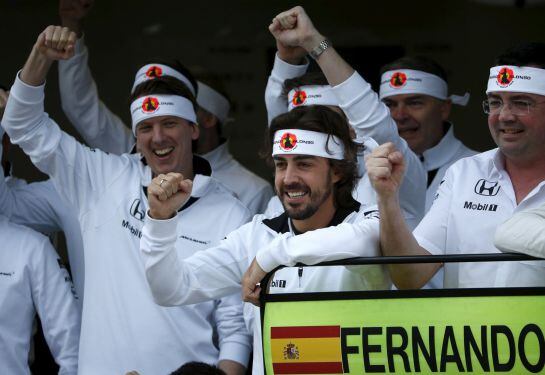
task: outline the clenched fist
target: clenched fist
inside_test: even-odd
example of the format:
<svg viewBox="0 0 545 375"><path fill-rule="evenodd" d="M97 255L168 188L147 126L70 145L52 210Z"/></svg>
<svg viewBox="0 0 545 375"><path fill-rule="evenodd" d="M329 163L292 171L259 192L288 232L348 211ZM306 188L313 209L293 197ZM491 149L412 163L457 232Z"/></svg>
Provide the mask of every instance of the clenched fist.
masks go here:
<svg viewBox="0 0 545 375"><path fill-rule="evenodd" d="M192 181L184 178L183 174L171 172L167 174L161 174L154 178L148 188L149 216L152 218L162 220L171 218L175 216L178 209L182 207L189 198L192 191Z"/></svg>

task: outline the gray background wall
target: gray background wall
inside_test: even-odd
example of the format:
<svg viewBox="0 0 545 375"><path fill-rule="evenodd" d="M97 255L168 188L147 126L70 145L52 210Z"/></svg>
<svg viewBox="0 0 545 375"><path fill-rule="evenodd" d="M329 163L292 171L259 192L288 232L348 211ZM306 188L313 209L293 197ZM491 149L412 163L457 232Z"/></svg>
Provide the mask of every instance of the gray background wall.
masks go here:
<svg viewBox="0 0 545 375"><path fill-rule="evenodd" d="M152 56L168 56L180 58L188 67L204 67L221 75L234 102L236 123L227 130L232 137L231 148L236 157L251 169L270 180L270 171L256 156L266 124L263 94L271 63L270 57L275 47L267 28L272 17L298 3L283 1L258 2L254 1L98 1L86 21L86 41L91 53L90 64L102 98L110 108L128 122L129 118L127 98L135 70L142 61ZM523 41L544 40L545 8L538 0L485 0L357 1L322 1L301 1L319 30L330 38L336 47L360 50L359 60L366 62L364 54L368 47L401 47L406 53L427 55L439 61L450 74L451 93L471 92L472 97L468 108L454 107L452 116L457 134L472 148L483 150L493 147L480 105L483 98L488 70L495 56L507 47ZM5 0L0 3L0 25L3 37L0 52L0 82L10 85L17 70L21 67L37 36L47 25L58 23L57 2L40 0ZM48 79L46 109L67 131L74 132L60 110L55 68ZM13 150L16 174L29 179L42 178L21 155L20 151ZM373 60L381 56L368 56Z"/></svg>

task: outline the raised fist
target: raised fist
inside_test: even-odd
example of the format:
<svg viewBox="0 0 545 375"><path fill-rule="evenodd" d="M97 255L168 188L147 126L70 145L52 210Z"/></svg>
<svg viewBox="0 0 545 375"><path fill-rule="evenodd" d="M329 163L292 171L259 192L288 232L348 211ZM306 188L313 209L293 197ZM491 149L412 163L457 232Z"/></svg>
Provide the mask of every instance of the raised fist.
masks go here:
<svg viewBox="0 0 545 375"><path fill-rule="evenodd" d="M281 46L294 48L297 47L303 48L307 53L318 45L321 41L325 39L316 29L308 16L302 7L298 6L281 13L274 17L270 26L269 30Z"/></svg>
<svg viewBox="0 0 545 375"><path fill-rule="evenodd" d="M400 186L402 181L405 167L402 153L396 150L393 144L388 142L379 146L373 150L373 152L365 157L365 162L367 171L370 181L379 197L397 195Z"/></svg>
<svg viewBox="0 0 545 375"><path fill-rule="evenodd" d="M38 53L51 60L65 60L70 58L73 56L75 43L77 38L75 33L66 27L56 26L48 26L38 37L35 46L35 48Z"/></svg>
<svg viewBox="0 0 545 375"><path fill-rule="evenodd" d="M148 188L149 214L151 218L162 220L174 217L176 213L190 197L192 190L192 181L184 178L183 174L171 172L167 174L161 174L154 178Z"/></svg>

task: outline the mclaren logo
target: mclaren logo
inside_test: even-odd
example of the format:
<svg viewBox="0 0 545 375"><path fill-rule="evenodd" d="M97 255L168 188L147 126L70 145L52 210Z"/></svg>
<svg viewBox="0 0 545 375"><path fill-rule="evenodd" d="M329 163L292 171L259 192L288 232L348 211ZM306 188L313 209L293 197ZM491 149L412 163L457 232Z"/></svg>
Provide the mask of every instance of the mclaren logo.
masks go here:
<svg viewBox="0 0 545 375"><path fill-rule="evenodd" d="M486 196L496 196L498 193L500 189L499 182L497 181L493 182L482 179L480 179L476 184L474 190L475 193L479 195Z"/></svg>
<svg viewBox="0 0 545 375"><path fill-rule="evenodd" d="M276 279L271 282L271 287L278 288L285 288L286 286L286 280L282 280Z"/></svg>

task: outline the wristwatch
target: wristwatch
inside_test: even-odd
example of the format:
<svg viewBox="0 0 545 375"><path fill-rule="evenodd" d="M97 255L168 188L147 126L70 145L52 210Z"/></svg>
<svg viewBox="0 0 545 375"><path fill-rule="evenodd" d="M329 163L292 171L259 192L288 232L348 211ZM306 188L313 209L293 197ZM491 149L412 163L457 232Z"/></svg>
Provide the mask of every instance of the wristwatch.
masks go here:
<svg viewBox="0 0 545 375"><path fill-rule="evenodd" d="M316 47L309 52L309 55L315 60L317 60L320 55L328 48L331 46L331 42L327 39L325 39L319 43Z"/></svg>

